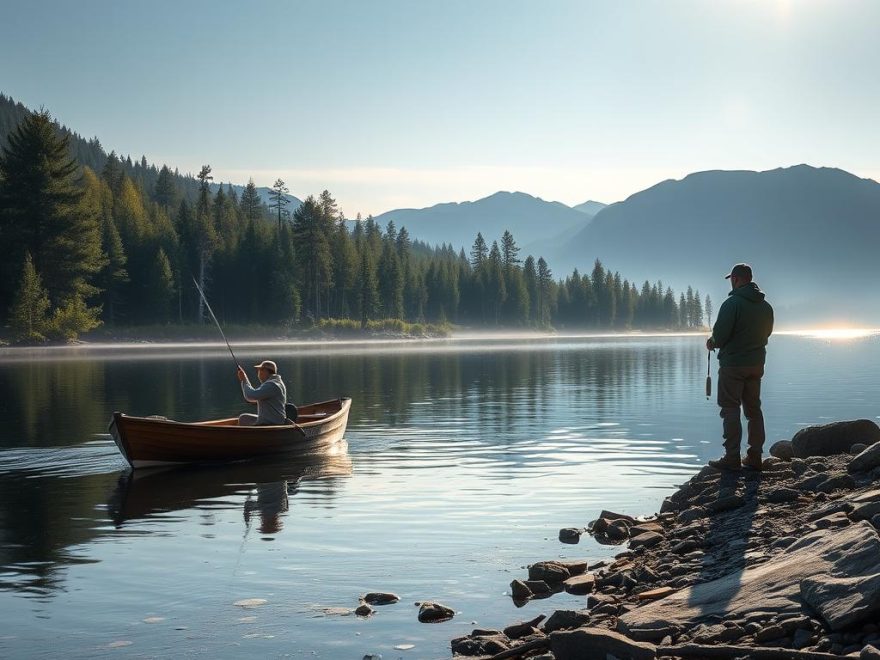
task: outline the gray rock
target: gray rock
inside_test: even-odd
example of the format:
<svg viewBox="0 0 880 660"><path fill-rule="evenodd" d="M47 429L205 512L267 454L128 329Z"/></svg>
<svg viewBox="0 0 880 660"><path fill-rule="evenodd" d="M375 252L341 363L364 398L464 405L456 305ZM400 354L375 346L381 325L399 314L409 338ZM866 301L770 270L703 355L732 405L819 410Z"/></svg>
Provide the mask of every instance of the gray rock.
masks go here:
<svg viewBox="0 0 880 660"><path fill-rule="evenodd" d="M539 632L536 627L545 617L543 614L529 621L510 625L504 628L503 633L506 636L511 639L518 639L530 635L535 634Z"/></svg>
<svg viewBox="0 0 880 660"><path fill-rule="evenodd" d="M845 512L838 512L819 519L814 522L817 529L835 529L844 527L850 524L850 521Z"/></svg>
<svg viewBox="0 0 880 660"><path fill-rule="evenodd" d="M847 468L850 473L866 472L878 467L880 467L880 446L875 444L869 446L853 458L849 463Z"/></svg>
<svg viewBox="0 0 880 660"><path fill-rule="evenodd" d="M880 652L877 648L870 644L869 644L864 647L860 650L859 660L880 660Z"/></svg>
<svg viewBox="0 0 880 660"><path fill-rule="evenodd" d="M814 634L811 630L803 629L797 629L794 633L792 641L792 647L795 649L802 649L808 646L813 642Z"/></svg>
<svg viewBox="0 0 880 660"><path fill-rule="evenodd" d="M790 462L790 467L795 476L800 476L806 472L809 468L809 467L804 459L794 458Z"/></svg>
<svg viewBox="0 0 880 660"><path fill-rule="evenodd" d="M769 451L770 455L789 462L794 456L792 444L791 440L779 440L770 447Z"/></svg>
<svg viewBox="0 0 880 660"><path fill-rule="evenodd" d="M581 534L585 531L581 528L564 528L559 530L559 540L564 543L575 544L579 542Z"/></svg>
<svg viewBox="0 0 880 660"><path fill-rule="evenodd" d="M738 495L729 495L711 501L707 508L713 513L720 513L732 510L740 507L745 504L744 498Z"/></svg>
<svg viewBox="0 0 880 660"><path fill-rule="evenodd" d="M799 482L795 484L795 487L803 491L815 491L818 485L828 480L832 476L825 472L819 472L821 473L811 475L806 477Z"/></svg>
<svg viewBox="0 0 880 660"><path fill-rule="evenodd" d="M857 582L848 586L856 588L866 585L870 579L880 580L880 537L871 525L862 521L830 534L820 531L807 534L768 560L708 581L686 587L658 601L648 603L622 615L619 620L623 631L632 636L642 629L655 629L667 626L688 629L713 617L734 619L746 617L749 613L759 611L775 614L802 614L803 602L800 583L811 578L827 579L828 575L844 575ZM869 593L851 597L849 610L868 611L860 599L868 600ZM817 586L814 590L815 609L825 616L821 609L823 591ZM836 621L839 615L826 604L829 617ZM875 587L876 596L880 599L880 589Z"/></svg>
<svg viewBox="0 0 880 660"><path fill-rule="evenodd" d="M561 631L553 632L550 636L550 649L557 660L582 660L586 658L603 658L610 655L622 660L653 660L656 656L656 648L653 644L633 641L618 633L600 628L586 627L571 631Z"/></svg>
<svg viewBox="0 0 880 660"><path fill-rule="evenodd" d="M546 595L551 593L552 591L551 587L543 580L528 580L524 582L524 584L534 596Z"/></svg>
<svg viewBox="0 0 880 660"><path fill-rule="evenodd" d="M770 626L764 627L754 635L756 641L760 643L764 643L771 640L779 639L785 635L783 628L779 625L772 625Z"/></svg>
<svg viewBox="0 0 880 660"><path fill-rule="evenodd" d="M821 507L812 512L807 516L807 520L814 521L834 513L842 512L847 513L851 512L854 508L852 504L846 501L837 501Z"/></svg>
<svg viewBox="0 0 880 660"><path fill-rule="evenodd" d="M590 594L587 599L587 604L588 608L593 609L605 604L618 604L618 599L613 596L605 594Z"/></svg>
<svg viewBox="0 0 880 660"><path fill-rule="evenodd" d="M595 585L595 576L592 574L582 574L584 575L574 576L564 581L563 584L565 591L570 594L577 595L583 595L591 593Z"/></svg>
<svg viewBox="0 0 880 660"><path fill-rule="evenodd" d="M632 550L641 547L645 547L647 548L655 546L664 540L664 536L658 532L647 531L632 538L631 538L629 546Z"/></svg>
<svg viewBox="0 0 880 660"><path fill-rule="evenodd" d="M586 625L590 620L590 616L589 612L582 610L557 610L550 616L544 624L543 629L545 633L549 634L558 630L564 630L576 628Z"/></svg>
<svg viewBox="0 0 880 660"><path fill-rule="evenodd" d="M880 428L873 421L866 419L837 422L825 425L808 427L798 431L792 439L793 456L802 458L813 456L828 456L847 453L854 444L872 445L880 440Z"/></svg>
<svg viewBox="0 0 880 660"><path fill-rule="evenodd" d="M509 641L503 634L499 633L494 635L472 636L460 637L451 641L451 650L453 655L472 656L489 656L497 654L507 650L511 647Z"/></svg>
<svg viewBox="0 0 880 660"><path fill-rule="evenodd" d="M773 549L782 549L786 548L796 541L798 539L793 536L786 536L775 540L771 543L770 548Z"/></svg>
<svg viewBox="0 0 880 660"><path fill-rule="evenodd" d="M370 592L361 597L361 600L370 605L384 605L396 603L400 600L397 594L380 592Z"/></svg>
<svg viewBox="0 0 880 660"><path fill-rule="evenodd" d="M511 595L514 600L526 600L534 596L531 590L522 580L513 580L510 585L511 591Z"/></svg>
<svg viewBox="0 0 880 660"><path fill-rule="evenodd" d="M567 569L572 577L573 576L582 574L588 569L588 561L584 559L580 560L553 560L554 562Z"/></svg>
<svg viewBox="0 0 880 660"><path fill-rule="evenodd" d="M606 510L602 510L599 517L606 520L611 521L621 520L629 523L630 524L634 524L637 522L635 518L631 516L624 514L617 513L610 511Z"/></svg>
<svg viewBox="0 0 880 660"><path fill-rule="evenodd" d="M771 503L782 503L796 501L800 496L800 492L790 488L784 487L780 487L774 489L767 494L766 500Z"/></svg>
<svg viewBox="0 0 880 660"><path fill-rule="evenodd" d="M859 454L867 449L867 445L862 443L858 443L851 446L848 453L854 456Z"/></svg>
<svg viewBox="0 0 880 660"><path fill-rule="evenodd" d="M646 532L654 532L662 534L664 530L662 525L656 522L643 522L631 527L629 531L632 538Z"/></svg>
<svg viewBox="0 0 880 660"><path fill-rule="evenodd" d="M682 511L678 515L678 521L685 524L707 516L707 512L705 508L701 506L694 506Z"/></svg>
<svg viewBox="0 0 880 660"><path fill-rule="evenodd" d="M868 502L855 507L849 514L850 518L855 521L872 519L875 515L880 514L880 501L876 501L872 502Z"/></svg>
<svg viewBox="0 0 880 660"><path fill-rule="evenodd" d="M530 580L542 580L550 584L562 582L570 577L570 571L564 566L558 562L544 561L529 566L528 571Z"/></svg>
<svg viewBox="0 0 880 660"><path fill-rule="evenodd" d="M422 602L418 614L418 621L425 623L437 623L449 620L453 618L455 614L453 610L439 603L433 602Z"/></svg>
<svg viewBox="0 0 880 660"><path fill-rule="evenodd" d="M836 490L850 490L856 487L856 484L853 478L847 474L841 474L833 476L817 485L816 490L818 492L830 493Z"/></svg>
<svg viewBox="0 0 880 660"><path fill-rule="evenodd" d="M819 575L805 578L801 584L801 595L805 603L819 613L832 630L838 631L866 620L880 612L880 574L872 575L854 575L850 577L832 577L828 575Z"/></svg>

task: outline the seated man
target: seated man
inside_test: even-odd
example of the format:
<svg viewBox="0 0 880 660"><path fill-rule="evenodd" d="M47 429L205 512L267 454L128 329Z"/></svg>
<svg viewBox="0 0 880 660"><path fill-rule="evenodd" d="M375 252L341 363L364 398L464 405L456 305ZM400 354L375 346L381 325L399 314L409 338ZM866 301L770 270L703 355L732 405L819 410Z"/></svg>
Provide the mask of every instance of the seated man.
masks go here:
<svg viewBox="0 0 880 660"><path fill-rule="evenodd" d="M237 372L237 376L241 384L243 394L246 401L257 404L257 414L242 414L239 418L239 425L280 425L287 424L286 403L286 387L278 373L276 362L265 360L255 367L261 384L256 388L252 387L244 371L240 366Z"/></svg>

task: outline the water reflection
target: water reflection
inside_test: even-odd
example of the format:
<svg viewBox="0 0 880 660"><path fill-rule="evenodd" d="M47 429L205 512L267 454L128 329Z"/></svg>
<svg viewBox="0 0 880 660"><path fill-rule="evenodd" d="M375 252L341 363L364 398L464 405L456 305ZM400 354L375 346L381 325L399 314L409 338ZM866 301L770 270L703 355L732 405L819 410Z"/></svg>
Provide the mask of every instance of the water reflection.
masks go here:
<svg viewBox="0 0 880 660"><path fill-rule="evenodd" d="M215 466L189 466L129 471L121 475L108 503L110 517L119 530L132 522L179 511L209 507L242 506L246 527L250 528L253 518L258 516L261 533L274 534L283 528L282 518L289 512L288 497L296 494L302 481L325 480L322 496L324 506L332 508L338 479L352 475L352 462L345 439L333 445L326 453L307 456Z"/></svg>
<svg viewBox="0 0 880 660"><path fill-rule="evenodd" d="M71 467L62 468L61 461L91 466L113 465L110 443L103 443L98 461L92 451L77 452L60 450L54 459L47 452L28 450L4 452L0 464L0 588L44 599L64 589L66 572L73 565L98 562L87 549L108 538L139 533L136 522L174 512L238 509L243 511L245 536L256 516L261 534L277 534L291 514L288 498L296 495L302 483L311 480L321 485L308 491L312 502L332 509L340 479L352 474L352 462L343 439L324 454L265 462L212 467L76 474L76 470L60 479L58 475ZM23 469L10 468L15 463L27 466ZM108 516L115 526L107 526Z"/></svg>

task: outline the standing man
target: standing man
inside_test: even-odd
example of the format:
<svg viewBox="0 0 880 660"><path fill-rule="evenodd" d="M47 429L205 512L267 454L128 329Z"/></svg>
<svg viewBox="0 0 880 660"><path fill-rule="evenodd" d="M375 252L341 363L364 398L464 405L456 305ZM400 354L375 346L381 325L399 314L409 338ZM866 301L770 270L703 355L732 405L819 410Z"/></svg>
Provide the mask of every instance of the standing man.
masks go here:
<svg viewBox="0 0 880 660"><path fill-rule="evenodd" d="M257 415L249 414L242 414L239 418L239 425L282 425L287 424L286 405L286 387L277 372L276 362L265 360L259 364L255 366L261 385L256 388L252 387L243 369L239 367L237 371L237 376L241 384L243 395L246 401L257 404Z"/></svg>
<svg viewBox="0 0 880 660"><path fill-rule="evenodd" d="M738 470L744 467L760 471L762 463L762 450L765 439L764 421L760 398L761 380L763 376L767 343L773 329L774 320L773 309L765 299L765 295L752 280L752 269L748 264L738 263L725 278L730 280L732 290L720 308L710 338L706 341L707 350L719 349L718 405L721 409L725 454L721 459L708 461L710 466L720 469ZM740 415L741 405L748 422L748 449L745 459L740 456L742 429Z"/></svg>

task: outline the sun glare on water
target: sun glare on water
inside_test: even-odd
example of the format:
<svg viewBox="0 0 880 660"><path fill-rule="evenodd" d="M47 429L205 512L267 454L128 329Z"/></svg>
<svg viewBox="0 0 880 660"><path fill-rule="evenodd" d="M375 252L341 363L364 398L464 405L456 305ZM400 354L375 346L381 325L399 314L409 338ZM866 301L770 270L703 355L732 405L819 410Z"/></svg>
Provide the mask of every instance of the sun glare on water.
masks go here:
<svg viewBox="0 0 880 660"><path fill-rule="evenodd" d="M831 340L845 340L858 339L880 334L880 330L876 329L862 328L823 328L819 329L811 329L792 332L794 334L813 338Z"/></svg>

